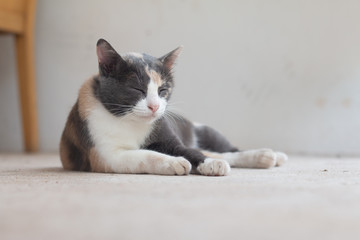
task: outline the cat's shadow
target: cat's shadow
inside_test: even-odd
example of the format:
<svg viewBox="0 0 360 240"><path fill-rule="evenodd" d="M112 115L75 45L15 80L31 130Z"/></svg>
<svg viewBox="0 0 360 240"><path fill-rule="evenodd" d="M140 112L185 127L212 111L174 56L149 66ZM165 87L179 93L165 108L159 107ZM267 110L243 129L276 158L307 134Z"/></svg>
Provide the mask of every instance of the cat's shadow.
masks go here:
<svg viewBox="0 0 360 240"><path fill-rule="evenodd" d="M30 169L34 172L58 172L62 173L63 172L68 172L61 167L47 167L45 168Z"/></svg>

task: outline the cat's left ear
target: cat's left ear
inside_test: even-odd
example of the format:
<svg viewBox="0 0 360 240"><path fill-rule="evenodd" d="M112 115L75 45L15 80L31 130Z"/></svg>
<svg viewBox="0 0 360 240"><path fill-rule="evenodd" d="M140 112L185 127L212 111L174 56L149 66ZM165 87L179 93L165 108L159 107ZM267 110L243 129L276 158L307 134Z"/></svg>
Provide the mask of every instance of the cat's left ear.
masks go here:
<svg viewBox="0 0 360 240"><path fill-rule="evenodd" d="M165 55L159 58L159 59L163 64L166 69L170 71L173 67L173 66L176 61L176 60L182 51L183 47L184 46L179 46L179 47Z"/></svg>
<svg viewBox="0 0 360 240"><path fill-rule="evenodd" d="M100 73L106 76L113 73L119 65L120 66L121 66L125 64L125 62L121 57L115 50L107 41L103 39L99 39L97 43L97 47L96 50L98 58L99 67Z"/></svg>

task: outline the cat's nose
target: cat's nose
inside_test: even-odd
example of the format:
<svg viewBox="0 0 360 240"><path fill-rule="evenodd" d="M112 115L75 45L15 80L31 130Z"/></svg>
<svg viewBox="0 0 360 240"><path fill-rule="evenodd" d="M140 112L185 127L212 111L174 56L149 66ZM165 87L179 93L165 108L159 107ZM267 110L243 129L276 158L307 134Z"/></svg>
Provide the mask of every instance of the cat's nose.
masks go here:
<svg viewBox="0 0 360 240"><path fill-rule="evenodd" d="M154 114L159 108L159 104L152 104L148 105L148 107Z"/></svg>

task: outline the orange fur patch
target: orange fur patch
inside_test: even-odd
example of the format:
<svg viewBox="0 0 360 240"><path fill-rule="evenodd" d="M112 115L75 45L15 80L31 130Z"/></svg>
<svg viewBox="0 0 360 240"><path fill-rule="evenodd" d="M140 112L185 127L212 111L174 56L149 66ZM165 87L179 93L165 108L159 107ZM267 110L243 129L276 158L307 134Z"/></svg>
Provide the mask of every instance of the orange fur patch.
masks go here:
<svg viewBox="0 0 360 240"><path fill-rule="evenodd" d="M89 152L89 159L91 167L91 170L94 172L99 172L103 173L107 172L106 168L106 164L105 161L102 160L97 152L94 147L92 147Z"/></svg>
<svg viewBox="0 0 360 240"><path fill-rule="evenodd" d="M72 170L73 165L72 167L71 161L68 156L69 156L69 153L68 148L69 147L65 146L64 141L61 141L60 146L60 158L64 169L68 170Z"/></svg>
<svg viewBox="0 0 360 240"><path fill-rule="evenodd" d="M153 70L150 70L150 72L147 68L146 71L146 72L151 79L153 81L154 81L155 84L160 87L163 83L163 81L160 74Z"/></svg>
<svg viewBox="0 0 360 240"><path fill-rule="evenodd" d="M64 143L66 142L65 139L66 139L72 143L77 146L79 145L78 137L75 134L75 127L73 123L71 122L67 122L61 139L60 146L60 156L64 169L69 170L73 170L74 167L71 159L69 159L69 151L68 146ZM74 112L76 110L73 108L70 114L73 114L73 110Z"/></svg>
<svg viewBox="0 0 360 240"><path fill-rule="evenodd" d="M93 77L89 79L82 85L82 86L79 91L79 95L78 99L79 103L79 111L80 117L84 120L86 120L90 112L95 106L98 101L96 99L93 93L92 85L94 81L94 77Z"/></svg>
<svg viewBox="0 0 360 240"><path fill-rule="evenodd" d="M206 151L201 151L201 153L205 155L207 157L215 159L222 159L223 157L221 153L212 152Z"/></svg>

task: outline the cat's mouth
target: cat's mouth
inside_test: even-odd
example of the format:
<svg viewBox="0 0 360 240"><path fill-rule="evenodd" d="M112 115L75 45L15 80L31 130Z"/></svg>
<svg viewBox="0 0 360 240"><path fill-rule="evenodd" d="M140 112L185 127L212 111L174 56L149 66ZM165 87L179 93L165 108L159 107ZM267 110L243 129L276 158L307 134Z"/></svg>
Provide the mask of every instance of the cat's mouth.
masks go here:
<svg viewBox="0 0 360 240"><path fill-rule="evenodd" d="M141 116L142 119L149 120L156 118L156 116L154 115L150 115L148 116Z"/></svg>
<svg viewBox="0 0 360 240"><path fill-rule="evenodd" d="M158 118L158 114L154 113L147 115L138 115L138 118L144 121L148 121L150 122L156 120Z"/></svg>
<svg viewBox="0 0 360 240"><path fill-rule="evenodd" d="M156 113L146 114L137 115L138 119L145 122L149 122L151 123L159 119L163 116L163 113L159 112L154 112Z"/></svg>

